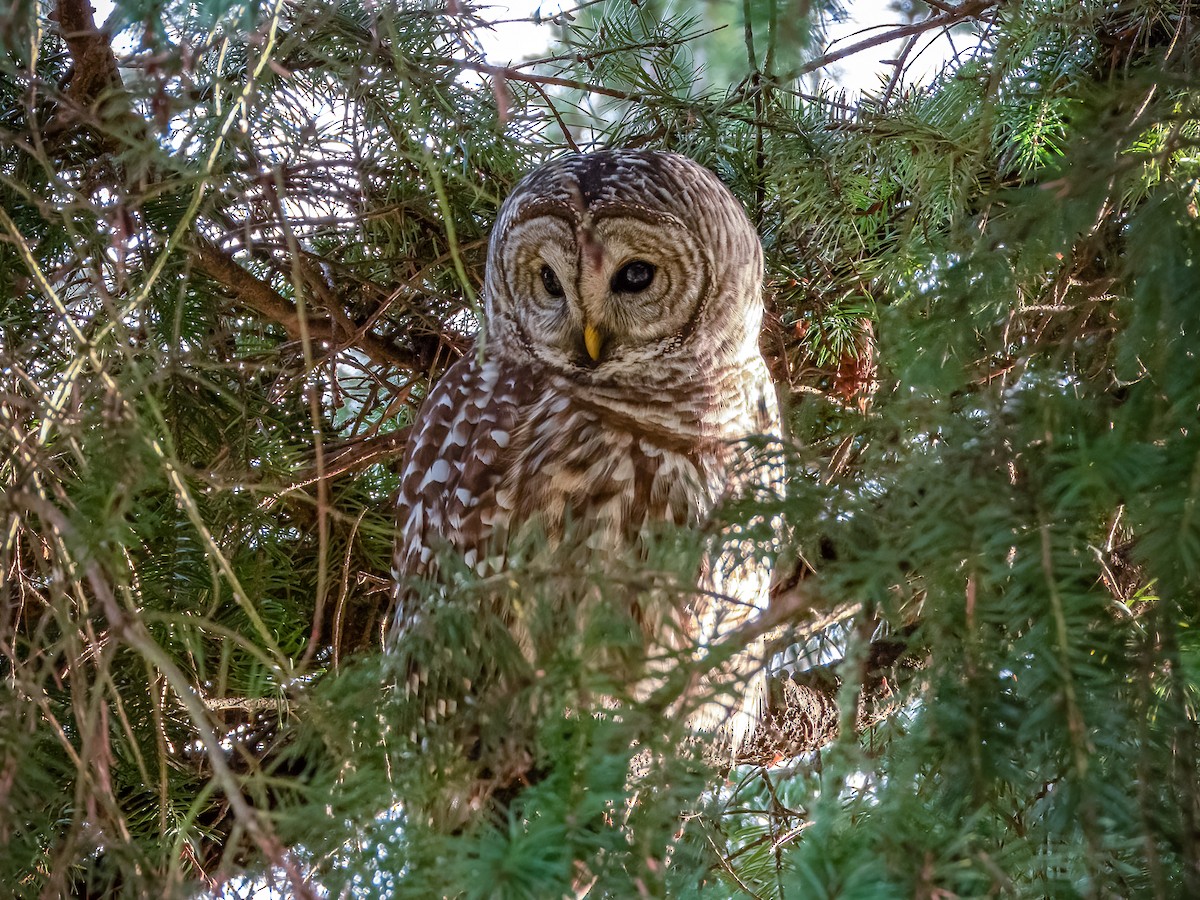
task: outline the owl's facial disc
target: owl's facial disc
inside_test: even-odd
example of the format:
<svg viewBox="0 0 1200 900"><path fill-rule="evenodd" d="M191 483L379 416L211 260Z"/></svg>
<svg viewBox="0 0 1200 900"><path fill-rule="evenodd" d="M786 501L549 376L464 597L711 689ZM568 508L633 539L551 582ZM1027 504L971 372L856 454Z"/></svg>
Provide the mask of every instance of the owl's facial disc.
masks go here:
<svg viewBox="0 0 1200 900"><path fill-rule="evenodd" d="M590 322L584 321L582 328L582 334L584 346L589 357L594 362L599 361L604 339L598 328ZM565 299L566 291L553 267L548 264L544 264L541 269L540 274L543 286L551 299Z"/></svg>
<svg viewBox="0 0 1200 900"><path fill-rule="evenodd" d="M710 263L693 236L678 222L658 216L652 221L614 209L580 223L565 215L547 214L516 221L507 237L501 261L510 293L494 311L515 321L523 336L522 341L534 354L559 367L602 368L611 361L644 359L648 351L662 352L665 343L679 344L686 337L708 281Z"/></svg>

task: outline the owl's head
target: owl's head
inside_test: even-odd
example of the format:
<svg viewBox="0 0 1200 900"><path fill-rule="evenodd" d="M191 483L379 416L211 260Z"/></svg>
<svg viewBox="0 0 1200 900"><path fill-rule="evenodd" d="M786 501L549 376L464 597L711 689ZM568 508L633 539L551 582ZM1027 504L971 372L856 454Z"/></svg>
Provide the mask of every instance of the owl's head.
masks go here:
<svg viewBox="0 0 1200 900"><path fill-rule="evenodd" d="M484 299L487 341L510 353L525 354L556 369L571 370L583 379L622 380L636 373L636 364L678 357L701 367L756 352L762 316L762 251L759 239L738 201L713 173L683 156L657 151L614 150L567 156L545 164L522 180L502 206L490 243Z"/></svg>

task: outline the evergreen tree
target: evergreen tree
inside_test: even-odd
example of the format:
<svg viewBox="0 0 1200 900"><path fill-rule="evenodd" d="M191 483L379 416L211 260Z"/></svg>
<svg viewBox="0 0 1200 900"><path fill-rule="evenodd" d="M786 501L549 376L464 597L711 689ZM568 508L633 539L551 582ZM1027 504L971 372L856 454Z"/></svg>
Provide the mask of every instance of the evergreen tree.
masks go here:
<svg viewBox="0 0 1200 900"><path fill-rule="evenodd" d="M585 3L547 25L551 52L536 63L501 67L485 60L477 40L489 10L465 3L122 2L97 24L86 0L18 2L0 11L0 886L18 897L187 896L269 882L286 896L1200 897L1200 15L1187 0L956 0L930 6L893 33L916 41L893 64L896 76L862 98L846 98L806 77L856 53L879 53L869 41L824 54L818 26L835 5L768 0L705 7L625 0ZM732 768L666 715L674 679L645 699L591 664L621 638L620 622L531 620L537 675L512 697L490 699L431 722L426 697L398 689L406 660L416 659L444 685L507 668L531 669L471 601L488 587L462 577L439 609L434 640L381 653L391 596L392 500L407 427L429 387L471 345L486 239L499 202L534 164L566 149L638 145L678 150L713 168L745 203L767 249L769 322L762 340L786 401L792 443L787 498L721 510L726 522L778 513L788 525L787 570L764 628L787 663L774 677L772 720ZM478 772L461 727L486 701L507 703L505 725L530 755L537 777L477 819L449 826L429 814ZM602 590L688 567L691 542L667 537L642 566L586 575ZM925 39L950 28L957 53L937 80L906 85L902 70ZM554 586L553 565L529 547L511 587L529 607ZM616 702L595 715L577 713L602 693Z"/></svg>

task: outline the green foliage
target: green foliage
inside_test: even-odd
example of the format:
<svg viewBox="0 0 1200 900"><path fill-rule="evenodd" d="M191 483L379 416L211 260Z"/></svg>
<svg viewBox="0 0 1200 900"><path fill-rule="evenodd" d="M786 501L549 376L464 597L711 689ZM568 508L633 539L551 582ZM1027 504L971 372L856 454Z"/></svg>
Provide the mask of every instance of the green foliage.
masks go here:
<svg viewBox="0 0 1200 900"><path fill-rule="evenodd" d="M1196 11L1184 2L1007 2L955 24L956 57L936 81L848 99L793 78L817 52L825 4L601 2L545 26L552 49L541 63L496 70L476 41L488 10L469 4L118 3L105 33L59 29L81 3L17 4L0 18L0 878L13 896L186 896L238 875L274 879L286 895L553 897L590 885L592 897L1190 896L1200 894L1197 708L1200 697L1200 258ZM396 466L407 425L434 378L470 345L489 229L504 194L540 159L593 143L673 148L714 168L746 204L766 247L769 317L762 343L790 409L788 497L729 504L719 521L762 528L762 514L780 514L806 567L787 589L805 600L772 639L822 676L842 729L774 765L729 769L689 735L677 700L702 658L640 644L625 599L680 590L707 535L667 535L638 560L573 572L534 544L502 584L462 573L428 592L422 624L385 655ZM877 669L880 643L902 639L920 666ZM522 641L493 606L501 594L520 612ZM882 711L866 700L883 676Z"/></svg>

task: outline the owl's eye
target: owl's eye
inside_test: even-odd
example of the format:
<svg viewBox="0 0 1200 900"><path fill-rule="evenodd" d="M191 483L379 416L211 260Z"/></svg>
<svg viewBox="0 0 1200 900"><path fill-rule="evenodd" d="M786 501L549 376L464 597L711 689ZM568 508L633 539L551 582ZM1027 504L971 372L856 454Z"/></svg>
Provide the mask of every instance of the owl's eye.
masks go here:
<svg viewBox="0 0 1200 900"><path fill-rule="evenodd" d="M549 295L556 298L565 296L565 292L554 270L548 265L543 265L540 274L541 279L544 286Z"/></svg>
<svg viewBox="0 0 1200 900"><path fill-rule="evenodd" d="M613 277L611 287L613 291L624 293L638 293L647 289L653 281L656 273L656 267L652 264L643 260L634 260L621 268Z"/></svg>

